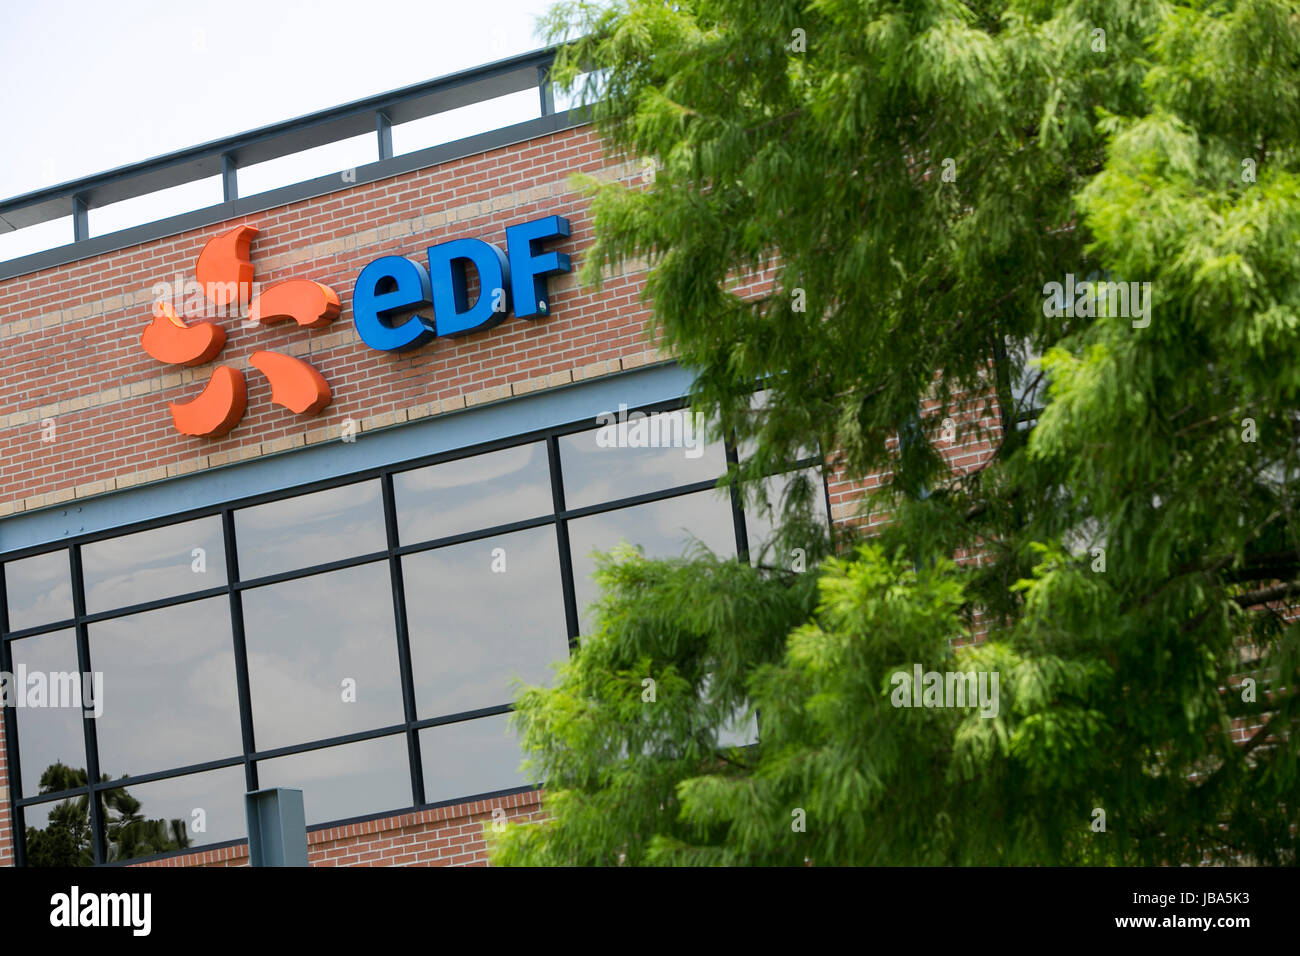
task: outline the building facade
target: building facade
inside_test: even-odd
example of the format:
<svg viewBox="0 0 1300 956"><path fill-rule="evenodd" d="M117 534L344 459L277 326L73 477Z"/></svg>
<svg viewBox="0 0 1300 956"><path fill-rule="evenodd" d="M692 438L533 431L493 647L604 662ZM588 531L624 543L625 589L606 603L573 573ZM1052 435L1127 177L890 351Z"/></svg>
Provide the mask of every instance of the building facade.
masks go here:
<svg viewBox="0 0 1300 956"><path fill-rule="evenodd" d="M544 77L548 54L527 56L0 205L0 220L19 225L71 209L75 242L0 265L0 428L6 452L0 476L0 670L11 676L0 750L0 864L246 865L244 792L262 787L303 788L313 866L485 863L484 824L539 815L539 793L519 772L520 753L506 723L515 680L545 682L584 628L593 552L629 539L654 557L678 554L692 538L725 555L758 545L770 526L712 487L738 449L703 441L683 407L690 375L647 340L641 267L610 276L601 290L580 288L572 273L592 239L588 204L569 179L575 172L635 183L642 166L610 160L581 115L553 113ZM532 85L538 88L537 118L404 155L392 155L391 124ZM376 162L248 197L238 195L239 165L350 134L370 123L378 144ZM222 204L103 236L88 235L88 208L214 170L224 180ZM466 320L463 334L445 335L444 316L482 303L476 271L430 250L461 239L488 241L505 257L513 289L491 313ZM384 257L399 257L429 275L433 300L455 301L400 349L373 348L365 332L389 336L424 306L385 309L403 290L402 276L358 279ZM188 294L214 277L249 282L261 314L211 315L220 302ZM848 521L859 490L831 475L825 482L827 518ZM610 440L608 413L620 411L660 440ZM984 454L975 447L952 449L959 465Z"/></svg>

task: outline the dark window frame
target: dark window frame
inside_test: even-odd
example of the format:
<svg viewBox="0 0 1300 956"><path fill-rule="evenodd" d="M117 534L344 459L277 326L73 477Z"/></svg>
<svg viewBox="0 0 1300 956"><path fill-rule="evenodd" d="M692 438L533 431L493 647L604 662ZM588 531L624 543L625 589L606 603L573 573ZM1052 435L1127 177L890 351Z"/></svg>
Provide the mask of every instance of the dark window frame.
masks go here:
<svg viewBox="0 0 1300 956"><path fill-rule="evenodd" d="M308 826L309 831L335 828L398 815L532 791L540 787L529 785L426 803L419 733L423 729L511 712L510 703L417 720L402 563L403 556L549 524L555 527L569 649L577 647L579 619L568 530L568 521L716 488L720 478L678 485L573 509L565 507L559 438L601 426L600 418L591 417L342 475L158 517L0 555L0 670L12 672L11 642L60 630L75 629L79 670L91 672L87 627L97 622L220 596L228 596L243 753L206 762L99 782L95 719L83 715L88 785L56 793L22 796L15 708L4 707L9 796L16 866L26 866L25 807L93 795L89 802L95 866L111 866L214 850L247 842L245 838L193 846L128 861L108 862L98 796L107 791L242 764L247 791L258 790L257 761L398 734L406 735L412 798L411 805ZM241 595L252 588L316 575L381 560L389 561L404 717L402 723L266 750L256 750ZM552 495L550 514L403 545L399 543L393 475L539 441L545 442ZM247 580L240 579L235 531L235 511L369 480L379 479L387 549ZM227 584L94 613L86 613L80 549L87 544L215 515L221 517ZM10 632L5 567L11 561L66 549L73 595L74 617ZM733 485L729 495L738 561L748 559L747 535L741 490ZM820 466L827 522L834 524L824 463L815 455L789 464L785 472ZM679 397L626 410L652 414L686 409L689 403ZM737 446L729 437L724 443L726 465L738 462Z"/></svg>

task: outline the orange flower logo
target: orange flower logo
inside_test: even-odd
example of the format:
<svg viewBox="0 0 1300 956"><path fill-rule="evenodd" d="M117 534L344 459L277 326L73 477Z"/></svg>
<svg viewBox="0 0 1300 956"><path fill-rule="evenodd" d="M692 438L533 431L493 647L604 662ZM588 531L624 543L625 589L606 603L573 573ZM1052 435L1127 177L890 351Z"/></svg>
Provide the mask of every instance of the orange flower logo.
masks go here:
<svg viewBox="0 0 1300 956"><path fill-rule="evenodd" d="M308 280L292 279L276 283L250 298L254 274L249 248L257 227L242 225L209 240L198 257L195 274L206 298L219 308L247 305L250 324L291 320L308 329L327 326L341 311L339 296L330 286ZM197 366L213 360L225 346L226 332L212 322L186 323L169 302L156 303L152 322L141 332L141 346L148 355L168 365ZM241 371L222 364L213 370L202 394L188 402L169 404L175 428L183 434L216 438L229 432L244 416L247 398L245 380ZM249 358L249 364L260 371L271 384L271 401L301 415L315 415L330 403L332 393L321 374L309 364L291 356L271 351L256 351Z"/></svg>

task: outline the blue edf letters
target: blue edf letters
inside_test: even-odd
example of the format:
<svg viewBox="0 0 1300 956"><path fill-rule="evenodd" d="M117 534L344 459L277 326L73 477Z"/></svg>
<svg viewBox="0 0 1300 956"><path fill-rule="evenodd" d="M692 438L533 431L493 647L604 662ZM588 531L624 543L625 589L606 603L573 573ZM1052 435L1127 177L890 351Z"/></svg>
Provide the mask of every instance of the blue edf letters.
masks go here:
<svg viewBox="0 0 1300 956"><path fill-rule="evenodd" d="M373 349L395 351L415 347L436 336L433 320L410 311L432 306L429 275L423 266L402 256L385 256L370 263L361 272L354 288L353 301L354 322L362 340ZM395 323L388 320L399 313L409 315L404 321Z"/></svg>
<svg viewBox="0 0 1300 956"><path fill-rule="evenodd" d="M428 249L429 270L433 278L433 298L436 334L441 336L460 335L490 328L504 320L506 313L506 287L509 275L509 264L499 248L485 241L465 238L436 245ZM480 293L473 307L468 307L465 263L471 263L478 272Z"/></svg>
<svg viewBox="0 0 1300 956"><path fill-rule="evenodd" d="M359 336L371 349L397 351L419 346L435 336L462 335L491 328L503 320L507 310L507 292L518 316L531 317L550 314L546 276L571 271L571 262L568 254L551 251L537 254L535 243L570 236L570 224L565 217L551 216L506 228L508 256L493 244L477 239L458 239L428 248L429 269L403 256L386 256L369 263L358 276L353 295L353 316ZM479 296L471 307L467 302L466 264L474 266L479 278ZM432 307L433 318L418 314Z"/></svg>
<svg viewBox="0 0 1300 956"><path fill-rule="evenodd" d="M553 251L534 256L534 243L548 239L570 236L570 225L567 218L551 216L507 228L506 232L509 255L509 271L512 278L511 293L516 316L529 317L550 313L546 276L571 271L570 255Z"/></svg>

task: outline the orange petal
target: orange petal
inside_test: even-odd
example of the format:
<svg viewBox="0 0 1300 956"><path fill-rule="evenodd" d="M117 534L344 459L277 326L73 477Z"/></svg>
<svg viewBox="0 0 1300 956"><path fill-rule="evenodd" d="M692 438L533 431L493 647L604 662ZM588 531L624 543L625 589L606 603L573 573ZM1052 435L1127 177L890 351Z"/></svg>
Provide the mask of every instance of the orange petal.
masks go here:
<svg viewBox="0 0 1300 956"><path fill-rule="evenodd" d="M315 414L324 408L331 400L331 393L328 385L321 374L309 364L293 357L270 351L259 351L250 356L249 363L263 373L271 384L273 402L300 414Z"/></svg>
<svg viewBox="0 0 1300 956"><path fill-rule="evenodd" d="M339 297L333 289L321 283L302 279L291 279L272 285L254 299L249 308L249 320L253 322L272 322L291 318L303 327L315 328L327 325L340 314L341 308Z"/></svg>
<svg viewBox="0 0 1300 956"><path fill-rule="evenodd" d="M258 230L255 226L241 225L209 240L199 255L196 267L197 278L209 300L222 308L233 302L243 305L249 301L254 274L250 254L251 240Z"/></svg>
<svg viewBox="0 0 1300 956"><path fill-rule="evenodd" d="M226 340L225 332L220 326L205 322L189 327L178 317L170 304L163 302L156 307L154 319L143 330L140 341L145 352L157 360L167 364L191 366L203 364L211 360L220 352Z"/></svg>
<svg viewBox="0 0 1300 956"><path fill-rule="evenodd" d="M243 416L246 405L246 389L244 377L238 370L222 365L215 369L203 391L198 397L186 403L170 403L170 408L175 426L181 433L195 436L218 437L231 430Z"/></svg>

